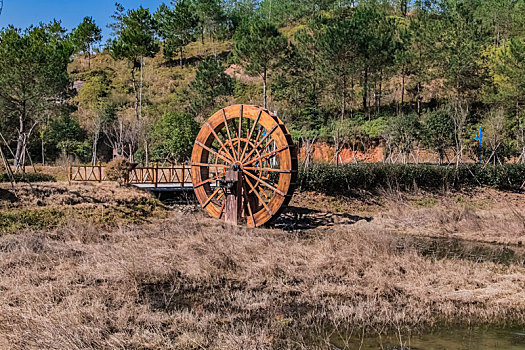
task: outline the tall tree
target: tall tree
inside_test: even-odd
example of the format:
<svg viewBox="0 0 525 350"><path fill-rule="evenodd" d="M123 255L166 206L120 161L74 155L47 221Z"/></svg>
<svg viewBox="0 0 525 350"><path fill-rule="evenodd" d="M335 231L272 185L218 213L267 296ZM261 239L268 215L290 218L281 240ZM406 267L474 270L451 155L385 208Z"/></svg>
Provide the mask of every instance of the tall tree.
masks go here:
<svg viewBox="0 0 525 350"><path fill-rule="evenodd" d="M136 130L143 130L143 124L142 112L143 102L143 70L146 57L154 57L159 50L159 44L156 35L156 23L153 17L148 10L141 7L137 9L125 12L122 6L117 3L117 11L114 17L117 21L112 26L114 30L115 38L108 42L108 48L112 55L116 59L126 59L131 65L131 77L132 87L135 98L134 106L137 123L139 124ZM143 135L144 145L146 153L146 165L148 162L148 138ZM137 87L135 74L138 67L140 73L139 86Z"/></svg>
<svg viewBox="0 0 525 350"><path fill-rule="evenodd" d="M177 0L172 2L173 9L163 3L155 14L155 18L158 23L158 33L164 40L164 53L166 57L173 57L178 48L180 58L180 66L183 67L183 62L184 58L183 53L184 47L190 43L196 40L196 36L198 24L198 18L195 13L195 9L193 3L189 0Z"/></svg>
<svg viewBox="0 0 525 350"><path fill-rule="evenodd" d="M107 71L94 71L87 77L85 82L75 99L78 103L79 109L78 113L83 116L84 128L88 130L92 139L92 155L91 157L92 165L96 164L98 153L98 146L102 130L106 123L110 122L107 117L109 112L113 107L110 101L110 96L112 87L112 80Z"/></svg>
<svg viewBox="0 0 525 350"><path fill-rule="evenodd" d="M352 20L342 17L330 20L327 24L321 27L316 36L316 40L321 53L321 67L329 80L333 82L334 92L340 95L340 120L344 121L348 102L348 87L351 86L351 96L353 102L355 81L354 79L359 66L358 48L354 44L358 34Z"/></svg>
<svg viewBox="0 0 525 350"><path fill-rule="evenodd" d="M440 44L441 48L438 54L442 77L445 81L445 87L453 94L449 96L456 104L461 102L470 103L475 99L485 78L481 66L483 40L487 34L480 22L473 14L479 2L475 0L460 1L456 0L443 0L443 14L438 29L441 34Z"/></svg>
<svg viewBox="0 0 525 350"><path fill-rule="evenodd" d="M174 162L186 161L190 158L194 141L199 131L199 125L190 114L182 112L168 113L162 116L155 125L154 132L155 145L154 146L154 152L158 160L163 160L167 159Z"/></svg>
<svg viewBox="0 0 525 350"><path fill-rule="evenodd" d="M223 9L219 0L195 0L195 9L198 20L198 25L201 36L202 43L204 43L204 38L207 34L211 40L215 37L218 32L220 27L225 21L225 14Z"/></svg>
<svg viewBox="0 0 525 350"><path fill-rule="evenodd" d="M195 78L190 85L191 90L194 96L192 105L192 109L198 114L204 111L206 113L207 109L214 107L216 101L219 96L225 96L233 94L233 79L224 72L224 68L221 63L212 57L209 57L201 63L197 70Z"/></svg>
<svg viewBox="0 0 525 350"><path fill-rule="evenodd" d="M438 153L438 164L442 164L446 156L446 151L454 145L454 122L451 117L449 109L441 109L440 110L434 111L425 116L423 127L424 125L422 137L424 145Z"/></svg>
<svg viewBox="0 0 525 350"><path fill-rule="evenodd" d="M515 119L513 126L515 133L516 146L519 151L519 157L521 162L525 163L525 116L522 112L525 101L525 40L518 38L512 38L508 45L495 48L488 49L486 53L489 61L489 67L490 81L484 89L484 98L485 102L502 106L509 110L514 111Z"/></svg>
<svg viewBox="0 0 525 350"><path fill-rule="evenodd" d="M405 96L407 91L411 93L415 98L416 102L416 110L419 115L422 115L423 92L424 86L436 78L438 49L442 31L441 23L431 11L426 7L418 7L413 11L413 16L400 19L397 22L397 31L396 35L399 40L399 44L394 56L397 72L400 76L401 80L400 96L399 103L402 108L405 101Z"/></svg>
<svg viewBox="0 0 525 350"><path fill-rule="evenodd" d="M279 32L273 24L266 20L259 18L252 18L242 23L234 35L234 48L233 52L235 57L244 67L247 73L253 76L260 76L263 81L263 106L267 109L267 88L268 74L274 63L278 61L279 56L283 53L287 45L287 38Z"/></svg>
<svg viewBox="0 0 525 350"><path fill-rule="evenodd" d="M70 41L65 38L63 29L57 21L50 24L31 27L22 31L11 26L0 32L0 114L4 126L12 125L17 135L15 162L17 169L23 166L28 141L36 128L45 118L59 115L67 106L67 101L72 95L71 82L67 72L67 66L74 49Z"/></svg>
<svg viewBox="0 0 525 350"><path fill-rule="evenodd" d="M90 64L92 49L93 45L98 42L102 40L101 30L95 23L92 17L85 17L79 25L72 33L73 41L77 50L84 53L84 54L88 59L88 69L91 68Z"/></svg>

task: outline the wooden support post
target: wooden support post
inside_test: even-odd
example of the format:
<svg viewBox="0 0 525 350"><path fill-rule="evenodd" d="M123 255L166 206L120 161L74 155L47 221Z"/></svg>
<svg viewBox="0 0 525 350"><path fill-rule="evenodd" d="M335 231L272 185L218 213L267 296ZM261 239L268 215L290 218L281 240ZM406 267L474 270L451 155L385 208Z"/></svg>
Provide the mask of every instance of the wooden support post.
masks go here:
<svg viewBox="0 0 525 350"><path fill-rule="evenodd" d="M181 175L182 173L181 182L181 187L182 189L185 185L185 166L183 162L182 166L182 170Z"/></svg>
<svg viewBox="0 0 525 350"><path fill-rule="evenodd" d="M232 187L226 188L225 221L230 224L234 225L238 225L242 214L242 188L243 184L242 171L238 170L233 170L231 169L226 172L225 179L226 183Z"/></svg>
<svg viewBox="0 0 525 350"><path fill-rule="evenodd" d="M154 181L154 187L157 188L158 186L158 162L156 162L154 166L154 175L153 173Z"/></svg>
<svg viewBox="0 0 525 350"><path fill-rule="evenodd" d="M102 181L102 164L100 161L98 167L99 173L99 177L98 182L101 183Z"/></svg>

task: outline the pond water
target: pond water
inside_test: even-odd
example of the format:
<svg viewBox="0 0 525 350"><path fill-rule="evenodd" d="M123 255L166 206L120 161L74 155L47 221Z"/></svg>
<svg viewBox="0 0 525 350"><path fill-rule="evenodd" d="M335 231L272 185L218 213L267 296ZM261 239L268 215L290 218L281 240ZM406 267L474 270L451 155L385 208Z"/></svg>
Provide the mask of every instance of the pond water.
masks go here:
<svg viewBox="0 0 525 350"><path fill-rule="evenodd" d="M365 340L353 339L348 342L334 340L333 344L342 349L353 349L370 350L374 349L395 350L505 350L525 350L525 329L496 329L474 328L472 329L459 329L435 332L430 334L426 334L408 337L409 336L402 336L400 341L398 336L365 338Z"/></svg>

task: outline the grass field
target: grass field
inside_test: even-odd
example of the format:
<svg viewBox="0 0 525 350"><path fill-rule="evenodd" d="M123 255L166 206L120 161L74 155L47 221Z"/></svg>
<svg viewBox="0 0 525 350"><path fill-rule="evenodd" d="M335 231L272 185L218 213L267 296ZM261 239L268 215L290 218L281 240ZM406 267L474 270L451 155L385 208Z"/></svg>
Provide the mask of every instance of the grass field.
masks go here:
<svg viewBox="0 0 525 350"><path fill-rule="evenodd" d="M307 192L296 195L288 211L270 228L254 229L231 227L205 216L200 209L191 205L166 207L142 192L113 185L70 185L58 183L17 187L16 198L7 184L1 190L2 216L23 212L45 211L46 222L30 219L22 226L2 222L3 233L0 238L0 348L21 349L117 349L201 349L332 348L335 340L351 349L358 348L360 336L393 333L405 336L437 327L460 326L525 324L525 252L521 247L525 238L524 199L521 195L485 189L472 194L458 192L447 195L384 193L380 196L365 195L358 199L343 199Z"/></svg>

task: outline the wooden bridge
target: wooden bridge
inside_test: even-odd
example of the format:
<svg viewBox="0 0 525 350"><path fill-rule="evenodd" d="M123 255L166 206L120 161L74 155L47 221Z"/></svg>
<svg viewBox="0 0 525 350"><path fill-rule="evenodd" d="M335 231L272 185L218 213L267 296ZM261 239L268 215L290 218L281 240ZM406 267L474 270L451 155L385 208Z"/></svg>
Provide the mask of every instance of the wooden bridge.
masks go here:
<svg viewBox="0 0 525 350"><path fill-rule="evenodd" d="M129 170L127 178L124 179L126 183L141 188L157 191L189 191L193 190L193 186L191 176L191 166L187 165L173 165L169 167L159 167L156 163L155 165L146 167L135 167ZM96 165L80 165L70 166L68 170L68 180L71 182L104 182L109 181L106 172L106 167L100 164ZM211 172L219 173L223 171L211 168Z"/></svg>

